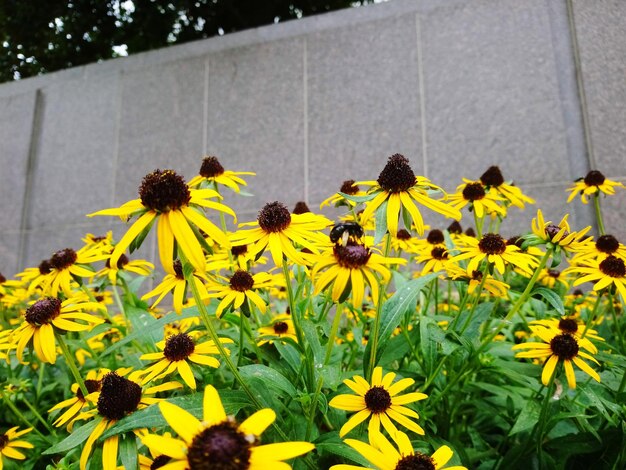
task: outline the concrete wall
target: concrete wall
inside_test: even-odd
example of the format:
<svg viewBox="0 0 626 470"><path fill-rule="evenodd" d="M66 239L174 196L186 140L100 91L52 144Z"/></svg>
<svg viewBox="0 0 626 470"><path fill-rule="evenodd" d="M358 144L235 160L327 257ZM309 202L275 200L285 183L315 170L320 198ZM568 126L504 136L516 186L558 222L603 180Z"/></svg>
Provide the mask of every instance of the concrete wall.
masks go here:
<svg viewBox="0 0 626 470"><path fill-rule="evenodd" d="M117 218L85 218L86 213L117 205L136 196L141 177L156 168L174 168L189 179L197 173L203 154L217 155L227 169L256 171L258 176L249 180L254 198L228 198L242 221L252 220L264 202L279 199L290 206L303 199L313 207L337 190L343 179L376 179L388 156L399 151L409 157L415 170L452 192L463 177L476 178L491 164L499 164L507 178L514 179L554 220L569 212L576 227L592 222L590 210L578 203L565 207L566 189L571 181L595 167L614 179L625 180L626 132L626 3L622 0L392 0L387 3L327 14L63 71L0 86L0 271L9 276L67 246L78 247L85 232L101 233L111 228L119 238L126 228ZM624 237L625 194L606 202L608 231ZM502 232L510 236L527 228L536 209L515 213ZM155 258L155 239L150 237L141 249L141 256ZM447 221L430 217L432 224L447 226Z"/></svg>

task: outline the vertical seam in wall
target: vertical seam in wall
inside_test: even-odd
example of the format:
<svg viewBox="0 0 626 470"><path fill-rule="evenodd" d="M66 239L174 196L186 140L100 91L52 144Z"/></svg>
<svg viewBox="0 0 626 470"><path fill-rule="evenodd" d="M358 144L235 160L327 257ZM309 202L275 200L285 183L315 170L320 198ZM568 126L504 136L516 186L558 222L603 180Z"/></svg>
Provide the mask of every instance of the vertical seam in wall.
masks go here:
<svg viewBox="0 0 626 470"><path fill-rule="evenodd" d="M30 214L31 197L32 193L35 167L42 121L42 111L43 96L41 90L37 89L35 93L33 116L26 169L24 193L22 200L23 201L20 225L20 230L17 261L19 271L24 266L25 258L26 235L28 228L28 218Z"/></svg>
<svg viewBox="0 0 626 470"><path fill-rule="evenodd" d="M415 13L416 27L416 37L417 59L418 82L419 94L419 103L421 141L422 153L423 175L428 177L427 146L426 115L425 104L425 94L423 66L422 43L420 21L420 17L419 13Z"/></svg>
<svg viewBox="0 0 626 470"><path fill-rule="evenodd" d="M589 164L589 168L593 169L597 169L593 147L592 136L589 121L588 108L586 99L580 54L579 44L578 44L572 0L566 0L569 29L574 59L575 72L581 110L582 119L587 156Z"/></svg>
<svg viewBox="0 0 626 470"><path fill-rule="evenodd" d="M303 114L304 112L303 121L304 169L304 200L308 205L309 201L309 153L308 118L308 60L307 39L305 36L303 39Z"/></svg>
<svg viewBox="0 0 626 470"><path fill-rule="evenodd" d="M209 73L210 67L209 58L207 57L204 62L204 79L203 102L203 118L202 141L202 157L208 153L208 117L209 83Z"/></svg>
<svg viewBox="0 0 626 470"><path fill-rule="evenodd" d="M115 207L115 199L117 179L117 170L119 158L119 153L120 131L121 127L122 105L123 83L122 77L125 71L121 70L117 75L118 84L116 88L116 103L115 108L116 112L115 121L115 137L113 153L113 159L112 178L110 200L110 207Z"/></svg>

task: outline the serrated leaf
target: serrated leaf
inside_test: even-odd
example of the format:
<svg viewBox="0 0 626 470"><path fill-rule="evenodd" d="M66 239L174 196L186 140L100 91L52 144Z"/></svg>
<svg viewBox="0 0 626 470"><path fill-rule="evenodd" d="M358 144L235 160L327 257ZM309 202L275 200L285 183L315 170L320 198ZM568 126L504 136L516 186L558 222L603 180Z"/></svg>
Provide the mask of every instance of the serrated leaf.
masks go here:
<svg viewBox="0 0 626 470"><path fill-rule="evenodd" d="M64 453L82 444L89 436L101 420L96 419L75 430L67 437L60 442L42 452L44 455L48 455L60 453Z"/></svg>
<svg viewBox="0 0 626 470"><path fill-rule="evenodd" d="M540 287L533 290L531 295L538 295L544 298L561 316L565 315L565 311L563 301L560 296L550 289L544 287Z"/></svg>

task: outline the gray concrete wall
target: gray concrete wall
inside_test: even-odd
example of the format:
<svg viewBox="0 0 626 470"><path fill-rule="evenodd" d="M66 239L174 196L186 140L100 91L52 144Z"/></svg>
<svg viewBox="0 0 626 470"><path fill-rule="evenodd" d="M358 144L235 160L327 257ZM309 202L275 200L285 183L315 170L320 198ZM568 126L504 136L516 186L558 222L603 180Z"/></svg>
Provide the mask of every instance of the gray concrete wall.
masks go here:
<svg viewBox="0 0 626 470"><path fill-rule="evenodd" d="M10 275L68 246L78 247L85 232L101 233L111 228L119 238L126 227L116 218L86 218L84 214L134 199L142 176L156 168L174 168L189 179L197 173L203 154L217 155L227 169L257 171L258 177L249 179L253 198L228 198L243 222L254 218L264 202L279 199L291 206L301 199L315 207L346 179L376 179L388 156L399 152L409 157L415 170L452 192L463 177L476 178L491 164L499 164L507 178L513 178L553 220L568 212L575 227L591 222L589 208L577 203L565 206L566 187L593 167L625 182L624 156L626 149L626 3L622 0L392 0L388 3L341 11L81 67L0 86L0 272ZM624 238L625 194L606 202L608 230ZM535 208L514 214L502 231L510 236L528 227ZM148 238L140 255L155 258L155 239ZM430 217L431 223L445 226L449 222Z"/></svg>

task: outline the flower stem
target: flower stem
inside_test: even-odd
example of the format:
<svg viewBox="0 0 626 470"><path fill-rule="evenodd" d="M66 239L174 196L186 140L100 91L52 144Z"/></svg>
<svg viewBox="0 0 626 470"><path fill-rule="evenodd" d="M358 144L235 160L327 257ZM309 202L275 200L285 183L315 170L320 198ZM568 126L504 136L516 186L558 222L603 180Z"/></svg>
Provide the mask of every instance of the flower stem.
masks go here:
<svg viewBox="0 0 626 470"><path fill-rule="evenodd" d="M486 263L484 268L482 274L481 280L473 300L471 308L469 312L466 320L460 331L461 337L466 330L470 323L482 293L487 277L489 273L489 263Z"/></svg>
<svg viewBox="0 0 626 470"><path fill-rule="evenodd" d="M29 409L37 419L37 420L41 422L51 435L52 434L56 434L54 430L47 421L44 420L44 419L32 404L24 397L22 397L22 401Z"/></svg>
<svg viewBox="0 0 626 470"><path fill-rule="evenodd" d="M599 197L600 191L598 191L594 196L594 206L598 231L600 236L605 235L605 228L604 224L600 205L600 201Z"/></svg>
<svg viewBox="0 0 626 470"><path fill-rule="evenodd" d="M595 319L598 308L601 302L602 296L602 295L601 291L598 295L592 311L589 315L585 324L585 327L583 332L581 336L581 339L583 339L587 333L593 323L594 319Z"/></svg>
<svg viewBox="0 0 626 470"><path fill-rule="evenodd" d="M52 444L51 440L46 436L39 431L21 412L10 400L4 393L4 391L0 387L0 396L9 408L19 419L25 423L27 427L32 428L34 432L47 442L50 444Z"/></svg>
<svg viewBox="0 0 626 470"><path fill-rule="evenodd" d="M343 303L338 303L336 307L335 314L331 328L330 335L329 335L324 363L324 365L327 365L330 359L334 345L336 336L341 320L343 307Z"/></svg>
<svg viewBox="0 0 626 470"><path fill-rule="evenodd" d="M59 333L55 335L60 346L65 359L66 363L78 385L85 398L89 393L87 389L73 357L63 338Z"/></svg>

